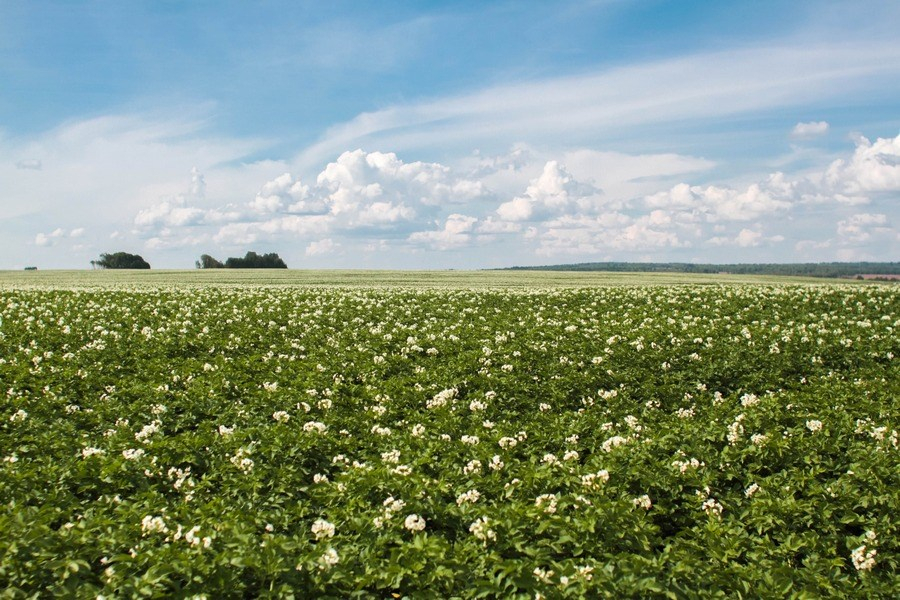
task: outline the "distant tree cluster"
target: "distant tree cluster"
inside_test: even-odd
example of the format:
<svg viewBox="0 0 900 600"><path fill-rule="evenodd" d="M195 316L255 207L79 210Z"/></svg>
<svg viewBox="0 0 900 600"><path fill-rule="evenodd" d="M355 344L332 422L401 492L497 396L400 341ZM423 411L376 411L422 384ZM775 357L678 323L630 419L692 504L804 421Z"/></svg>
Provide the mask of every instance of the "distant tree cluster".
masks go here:
<svg viewBox="0 0 900 600"><path fill-rule="evenodd" d="M513 270L582 271L636 272L691 273L724 273L740 275L783 275L833 278L842 277L854 277L860 274L891 275L900 274L900 263L894 262L875 263L871 262L770 264L766 263L724 264L662 263L603 262L527 267L512 267Z"/></svg>
<svg viewBox="0 0 900 600"><path fill-rule="evenodd" d="M195 261L196 268L201 269L213 269L224 268L224 264L219 261L211 256L207 254L202 254L199 261Z"/></svg>
<svg viewBox="0 0 900 600"><path fill-rule="evenodd" d="M91 260L92 267L104 269L151 269L150 264L145 261L141 256L122 252L114 253L101 253L99 260Z"/></svg>
<svg viewBox="0 0 900 600"><path fill-rule="evenodd" d="M254 252L250 251L242 258L230 257L223 263L209 255L204 254L195 264L198 269L237 268L277 268L284 269L288 268L285 262L279 257L277 253L271 253L260 255Z"/></svg>

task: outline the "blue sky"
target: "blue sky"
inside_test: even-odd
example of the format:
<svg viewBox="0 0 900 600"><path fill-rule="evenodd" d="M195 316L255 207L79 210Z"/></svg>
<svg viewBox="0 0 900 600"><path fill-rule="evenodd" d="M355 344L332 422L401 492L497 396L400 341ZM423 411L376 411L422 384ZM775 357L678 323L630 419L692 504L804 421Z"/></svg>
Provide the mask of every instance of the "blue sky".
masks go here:
<svg viewBox="0 0 900 600"><path fill-rule="evenodd" d="M141 254L156 268L189 268L203 252L222 258L251 251L279 253L292 267L467 268L594 261L784 262L846 260L900 260L900 100L899 4L895 2L677 2L612 0L543 2L15 2L0 0L0 268L86 268L99 253L122 250Z"/></svg>

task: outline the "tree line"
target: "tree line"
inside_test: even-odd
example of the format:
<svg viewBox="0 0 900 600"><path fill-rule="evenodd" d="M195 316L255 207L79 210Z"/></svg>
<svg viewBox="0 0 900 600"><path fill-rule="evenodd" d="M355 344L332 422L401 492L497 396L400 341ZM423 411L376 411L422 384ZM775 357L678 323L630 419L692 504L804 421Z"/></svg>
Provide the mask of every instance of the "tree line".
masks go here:
<svg viewBox="0 0 900 600"><path fill-rule="evenodd" d="M250 250L243 258L235 257L230 257L223 263L207 254L203 254L195 264L196 268L201 269L230 268L275 268L288 269L287 265L276 253L258 254ZM92 268L105 269L151 269L150 264L139 255L121 252L102 253L98 259L90 261Z"/></svg>
<svg viewBox="0 0 900 600"><path fill-rule="evenodd" d="M764 263L712 264L675 263L596 262L586 263L522 267L511 267L510 270L579 271L687 273L704 274L723 273L741 275L776 275L832 278L845 277L855 277L860 274L893 275L900 274L900 262L838 262L782 264Z"/></svg>
<svg viewBox="0 0 900 600"><path fill-rule="evenodd" d="M270 253L261 255L254 252L250 251L243 258L229 257L224 263L207 254L201 255L200 260L195 262L196 268L201 269L236 268L280 268L284 269L288 268L285 262L279 257L277 253Z"/></svg>

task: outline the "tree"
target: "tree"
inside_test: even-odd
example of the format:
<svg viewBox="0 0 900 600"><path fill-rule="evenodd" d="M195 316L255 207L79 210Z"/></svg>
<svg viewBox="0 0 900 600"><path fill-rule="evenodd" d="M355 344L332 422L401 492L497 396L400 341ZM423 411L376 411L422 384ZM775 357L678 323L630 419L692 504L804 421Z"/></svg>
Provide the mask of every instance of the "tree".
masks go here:
<svg viewBox="0 0 900 600"><path fill-rule="evenodd" d="M224 264L211 256L207 254L202 254L200 260L195 262L197 269L218 269L226 267Z"/></svg>
<svg viewBox="0 0 900 600"><path fill-rule="evenodd" d="M91 260L91 266L103 269L151 269L150 265L141 256L122 252L110 253L102 253L99 260Z"/></svg>
<svg viewBox="0 0 900 600"><path fill-rule="evenodd" d="M271 253L260 255L254 252L250 251L242 258L229 257L223 265L227 268L288 268L285 262L275 253Z"/></svg>

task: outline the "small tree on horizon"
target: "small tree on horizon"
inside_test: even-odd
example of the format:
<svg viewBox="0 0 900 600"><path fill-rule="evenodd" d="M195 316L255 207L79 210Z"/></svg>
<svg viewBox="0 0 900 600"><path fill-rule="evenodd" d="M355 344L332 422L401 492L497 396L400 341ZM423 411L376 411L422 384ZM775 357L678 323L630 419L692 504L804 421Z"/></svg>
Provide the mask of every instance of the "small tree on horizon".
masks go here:
<svg viewBox="0 0 900 600"><path fill-rule="evenodd" d="M91 267L105 269L151 269L150 265L139 255L122 252L114 253L102 253L99 259L90 261Z"/></svg>
<svg viewBox="0 0 900 600"><path fill-rule="evenodd" d="M203 254L198 261L195 262L196 268L201 269L220 269L226 266L221 262L211 256L207 254Z"/></svg>

